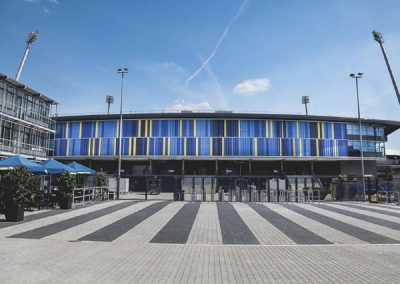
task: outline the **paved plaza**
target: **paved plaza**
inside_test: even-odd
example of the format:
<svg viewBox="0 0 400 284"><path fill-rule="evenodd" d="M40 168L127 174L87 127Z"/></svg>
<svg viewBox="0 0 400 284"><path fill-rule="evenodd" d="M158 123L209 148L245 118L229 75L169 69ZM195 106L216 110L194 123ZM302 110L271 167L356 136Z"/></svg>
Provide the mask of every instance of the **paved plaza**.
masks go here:
<svg viewBox="0 0 400 284"><path fill-rule="evenodd" d="M174 202L162 200L120 200L79 207L69 211L47 210L28 212L24 222L20 223L0 222L0 282L82 282L183 283L264 283L268 282L285 283L398 283L400 279L400 207L391 205L360 203L282 204L267 203L189 202Z"/></svg>

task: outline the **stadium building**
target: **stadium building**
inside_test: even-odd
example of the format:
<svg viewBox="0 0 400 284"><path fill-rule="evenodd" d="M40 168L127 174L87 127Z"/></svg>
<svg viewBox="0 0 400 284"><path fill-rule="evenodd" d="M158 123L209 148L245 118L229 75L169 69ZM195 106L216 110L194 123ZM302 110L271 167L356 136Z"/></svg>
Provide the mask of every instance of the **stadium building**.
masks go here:
<svg viewBox="0 0 400 284"><path fill-rule="evenodd" d="M232 187L237 179L245 179L250 183L262 188L266 186L266 179L287 179L294 176L306 178L310 177L323 187L328 187L333 178L352 178L361 176L360 155L360 140L358 119L345 117L273 114L259 114L224 112L205 113L189 112L179 113L158 113L124 114L122 133L122 177L130 178L130 190L142 191L149 186L149 180L156 181L160 191L171 191L183 184L183 188L207 188ZM56 118L56 131L54 139L54 158L64 161L75 160L97 170L103 169L110 174L116 174L119 151L118 145L119 115L102 115L61 116ZM400 122L383 120L362 119L362 129L365 175L369 177L377 177L377 161L385 160L385 142L388 136L400 127Z"/></svg>

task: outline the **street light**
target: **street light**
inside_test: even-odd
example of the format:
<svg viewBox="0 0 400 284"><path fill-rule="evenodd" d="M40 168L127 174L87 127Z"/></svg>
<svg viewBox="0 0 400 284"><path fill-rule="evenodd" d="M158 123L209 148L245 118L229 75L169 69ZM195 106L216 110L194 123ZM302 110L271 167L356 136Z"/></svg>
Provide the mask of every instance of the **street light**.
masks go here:
<svg viewBox="0 0 400 284"><path fill-rule="evenodd" d="M106 102L108 105L108 110L107 114L109 114L110 108L110 103L111 105L114 101L114 97L112 96L106 96Z"/></svg>
<svg viewBox="0 0 400 284"><path fill-rule="evenodd" d="M25 50L24 54L17 72L15 80L18 81L19 79L23 68L28 54L31 46L34 41L37 39L39 32L37 31L30 33L27 40L26 39L27 46Z"/></svg>
<svg viewBox="0 0 400 284"><path fill-rule="evenodd" d="M117 186L117 199L119 199L120 191L121 168L122 149L122 129L123 123L122 124L123 115L122 115L123 97L124 76L125 73L128 73L128 68L120 68L116 71L121 74L121 85L120 104L120 116L119 131L118 135L119 145L118 167Z"/></svg>
<svg viewBox="0 0 400 284"><path fill-rule="evenodd" d="M350 74L350 76L351 78L356 79L356 86L357 100L358 114L359 126L360 146L361 166L362 177L363 193L363 201L365 201L365 188L364 169L364 163L363 146L362 131L362 127L360 113L359 95L358 86L358 79L361 78L362 78L363 73L359 73L355 74L354 73Z"/></svg>
<svg viewBox="0 0 400 284"><path fill-rule="evenodd" d="M305 106L306 114L307 116L308 114L307 104L309 103L309 96L302 96L302 104L306 105Z"/></svg>

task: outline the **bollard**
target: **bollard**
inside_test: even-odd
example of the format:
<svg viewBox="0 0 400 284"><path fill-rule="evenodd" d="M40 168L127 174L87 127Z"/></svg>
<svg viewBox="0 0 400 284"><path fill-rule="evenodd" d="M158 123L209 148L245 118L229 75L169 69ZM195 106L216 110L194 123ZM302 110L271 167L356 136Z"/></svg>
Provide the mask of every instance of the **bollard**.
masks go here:
<svg viewBox="0 0 400 284"><path fill-rule="evenodd" d="M214 202L214 194L215 196L214 188L212 188L211 191L211 201Z"/></svg>
<svg viewBox="0 0 400 284"><path fill-rule="evenodd" d="M191 197L191 201L196 201L196 195L195 188L192 188Z"/></svg>
<svg viewBox="0 0 400 284"><path fill-rule="evenodd" d="M206 198L206 192L203 186L202 193L202 200L203 202L207 201Z"/></svg>
<svg viewBox="0 0 400 284"><path fill-rule="evenodd" d="M220 188L219 193L219 202L222 202L223 200L223 190L224 189Z"/></svg>

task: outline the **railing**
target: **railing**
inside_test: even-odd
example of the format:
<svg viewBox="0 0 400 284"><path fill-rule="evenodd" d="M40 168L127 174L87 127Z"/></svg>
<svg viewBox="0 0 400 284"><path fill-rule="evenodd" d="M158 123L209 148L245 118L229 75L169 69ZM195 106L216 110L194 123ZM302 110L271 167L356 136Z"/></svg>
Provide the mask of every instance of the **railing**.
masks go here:
<svg viewBox="0 0 400 284"><path fill-rule="evenodd" d="M396 194L397 196L397 204L399 204L400 202L399 200L400 196L400 192L390 191L377 191L376 196L376 202L378 202L383 199L384 200L386 204L391 203L396 201Z"/></svg>
<svg viewBox="0 0 400 284"><path fill-rule="evenodd" d="M46 157L48 152L51 149L44 147L43 147L36 145L24 143L2 138L0 138L0 151L5 152L9 152L15 154L21 154L40 157Z"/></svg>
<svg viewBox="0 0 400 284"><path fill-rule="evenodd" d="M107 201L114 198L114 192L110 192L108 187L84 187L82 188L75 188L73 194L73 203L77 203L84 204L88 202L96 202Z"/></svg>

